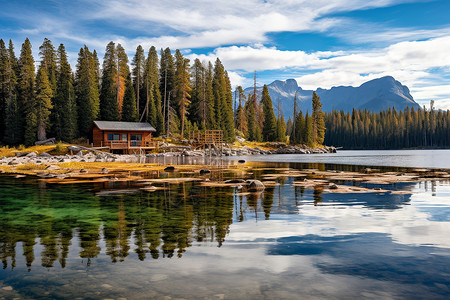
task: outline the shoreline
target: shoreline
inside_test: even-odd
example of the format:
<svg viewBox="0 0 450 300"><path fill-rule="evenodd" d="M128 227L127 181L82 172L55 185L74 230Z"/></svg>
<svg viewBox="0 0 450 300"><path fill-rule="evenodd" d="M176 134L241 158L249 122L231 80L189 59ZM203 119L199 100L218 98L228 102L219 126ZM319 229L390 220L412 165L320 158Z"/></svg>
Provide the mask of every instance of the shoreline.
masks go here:
<svg viewBox="0 0 450 300"><path fill-rule="evenodd" d="M267 157L266 163L277 163L269 159L270 155L283 156L278 154L294 150L297 155L300 149L302 154L311 153L335 153L334 147L315 148L314 152L307 149L295 146L281 147L275 150L265 150L258 148L242 147L237 149L225 148L220 154L214 150L191 150L187 147L177 146L177 151L140 155L121 155L102 152L95 153L71 145L67 149L77 154L53 155L46 152L14 152L15 156L0 157L0 174L10 175L18 178L28 176L36 177L49 183L97 183L120 182L137 182L151 178L174 182L183 181L187 178L197 178L200 184L210 186L223 186L226 182L220 175L221 181L203 175L229 172L235 174L233 179L248 180L252 170L258 169L258 164L262 158ZM304 182L296 182L297 185L311 188L338 189L342 192L374 192L374 190L364 190L350 189L342 184L349 181L353 182L391 184L401 182L415 182L435 180L450 180L450 169L407 167L399 167L391 166L392 170L387 169L381 170L377 166L369 167L360 164L361 168L356 171L297 169L289 167L287 171L281 177L294 177L309 178ZM274 174L265 178L262 187L275 185L280 176ZM280 168L271 167L274 171ZM250 160L253 155L255 160Z"/></svg>
<svg viewBox="0 0 450 300"><path fill-rule="evenodd" d="M143 163L153 158L178 158L182 157L215 158L220 158L230 156L264 155L281 154L313 154L336 153L336 148L327 146L312 148L305 146L294 146L276 143L266 145L273 148L278 146L278 148L273 150L265 150L258 147L252 148L247 146L239 147L224 147L220 149L213 149L195 150L188 146L168 146L160 148L165 152L145 154L116 154L94 150L88 150L84 147L68 146L67 151L73 154L53 155L47 153L55 150L53 148L47 152L36 150L32 148L20 151L12 150L9 155L0 157L0 170L28 165L34 165L38 166L49 165L57 165L63 163Z"/></svg>
<svg viewBox="0 0 450 300"><path fill-rule="evenodd" d="M169 166L161 164L118 162L70 162L66 161L53 164L29 165L18 165L8 170L0 169L4 176L13 176L17 179L24 178L31 178L47 184L100 184L102 191L102 195L118 195L137 192L152 192L167 188L166 184L177 184L189 182L205 187L215 188L219 187L237 187L241 192L258 193L281 184L287 178L293 178L293 186L316 190L329 193L378 193L404 194L410 192L402 190L392 190L392 185L399 183L414 183L430 181L441 181L450 182L450 170L441 170L421 168L404 168L398 171L390 171L368 168L357 171L328 170L267 167L261 166L252 162L248 162L225 165L183 165ZM265 171L256 177L254 172L258 172Z"/></svg>

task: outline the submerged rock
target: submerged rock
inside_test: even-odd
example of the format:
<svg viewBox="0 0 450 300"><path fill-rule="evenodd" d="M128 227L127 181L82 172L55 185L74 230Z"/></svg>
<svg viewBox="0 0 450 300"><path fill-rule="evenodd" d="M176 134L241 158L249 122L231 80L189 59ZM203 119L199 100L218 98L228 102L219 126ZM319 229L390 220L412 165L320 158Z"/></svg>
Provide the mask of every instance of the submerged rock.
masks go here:
<svg viewBox="0 0 450 300"><path fill-rule="evenodd" d="M338 189L338 186L336 184L332 183L330 183L328 187L330 189Z"/></svg>
<svg viewBox="0 0 450 300"><path fill-rule="evenodd" d="M174 172L175 171L175 167L173 166L169 166L165 168L164 171L167 172Z"/></svg>
<svg viewBox="0 0 450 300"><path fill-rule="evenodd" d="M245 183L245 180L241 179L232 179L224 181L224 183L231 184L241 184Z"/></svg>
<svg viewBox="0 0 450 300"><path fill-rule="evenodd" d="M261 181L257 180L247 180L248 185L247 190L250 192L260 192L264 190L265 188L264 184Z"/></svg>
<svg viewBox="0 0 450 300"><path fill-rule="evenodd" d="M208 169L203 169L201 170L200 171L200 175L203 175L211 173L212 172Z"/></svg>

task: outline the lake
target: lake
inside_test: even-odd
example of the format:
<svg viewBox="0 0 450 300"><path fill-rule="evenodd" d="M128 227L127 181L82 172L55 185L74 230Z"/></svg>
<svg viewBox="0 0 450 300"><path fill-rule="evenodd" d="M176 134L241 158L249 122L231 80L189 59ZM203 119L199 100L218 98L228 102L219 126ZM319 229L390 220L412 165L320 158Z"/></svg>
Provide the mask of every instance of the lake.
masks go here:
<svg viewBox="0 0 450 300"><path fill-rule="evenodd" d="M105 196L104 190L127 188L132 189L131 185L109 184L55 185L29 178L0 177L0 258L4 268L0 272L0 298L43 299L53 298L66 299L345 299L353 298L380 299L448 299L450 292L450 180L361 185L381 188L389 192L337 194L296 186L294 177L279 177L274 186L268 186L263 193L241 193L239 187L204 187L192 182L176 184L161 184L162 190ZM259 178L291 168L311 168L335 170L352 170L365 168L350 164L376 166L376 155L360 153L361 161L356 161L354 155L342 151L331 160L325 155L284 156L289 162L267 162L280 159L274 156L251 157L264 162L248 163L246 177ZM233 178L237 175L223 171L210 174L215 179ZM343 182L350 186L359 183ZM425 167L419 163L413 167Z"/></svg>
<svg viewBox="0 0 450 300"><path fill-rule="evenodd" d="M338 150L337 153L316 154L312 155L285 154L262 156L252 156L230 157L231 160L242 159L253 161L280 162L316 163L352 165L375 166L389 166L402 167L425 168L443 168L450 169L450 149L443 149L441 150L353 150Z"/></svg>

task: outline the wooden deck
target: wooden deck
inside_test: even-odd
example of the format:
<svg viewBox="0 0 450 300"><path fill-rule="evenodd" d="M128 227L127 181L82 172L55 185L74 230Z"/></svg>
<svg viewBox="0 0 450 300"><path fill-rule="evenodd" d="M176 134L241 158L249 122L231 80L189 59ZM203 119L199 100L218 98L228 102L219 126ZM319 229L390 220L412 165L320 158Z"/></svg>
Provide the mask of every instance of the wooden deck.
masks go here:
<svg viewBox="0 0 450 300"><path fill-rule="evenodd" d="M144 151L149 150L158 149L158 142L156 141L109 141L105 142L102 142L101 148L107 147L110 150L122 150L127 153L129 154L136 153L140 153L140 151Z"/></svg>
<svg viewBox="0 0 450 300"><path fill-rule="evenodd" d="M223 131L221 130L201 130L203 131L193 132L190 135L190 140L193 145L194 148L198 148L215 147L213 148L221 147L224 142L223 137Z"/></svg>

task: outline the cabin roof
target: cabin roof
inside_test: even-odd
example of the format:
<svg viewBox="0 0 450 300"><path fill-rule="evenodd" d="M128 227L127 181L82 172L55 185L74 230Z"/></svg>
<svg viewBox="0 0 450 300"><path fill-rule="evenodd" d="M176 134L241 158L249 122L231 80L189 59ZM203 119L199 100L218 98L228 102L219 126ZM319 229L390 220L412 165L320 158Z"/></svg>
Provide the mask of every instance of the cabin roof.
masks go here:
<svg viewBox="0 0 450 300"><path fill-rule="evenodd" d="M107 130L128 131L149 131L156 132L155 128L148 123L144 122L129 122L109 121L94 121L93 124L101 130Z"/></svg>

